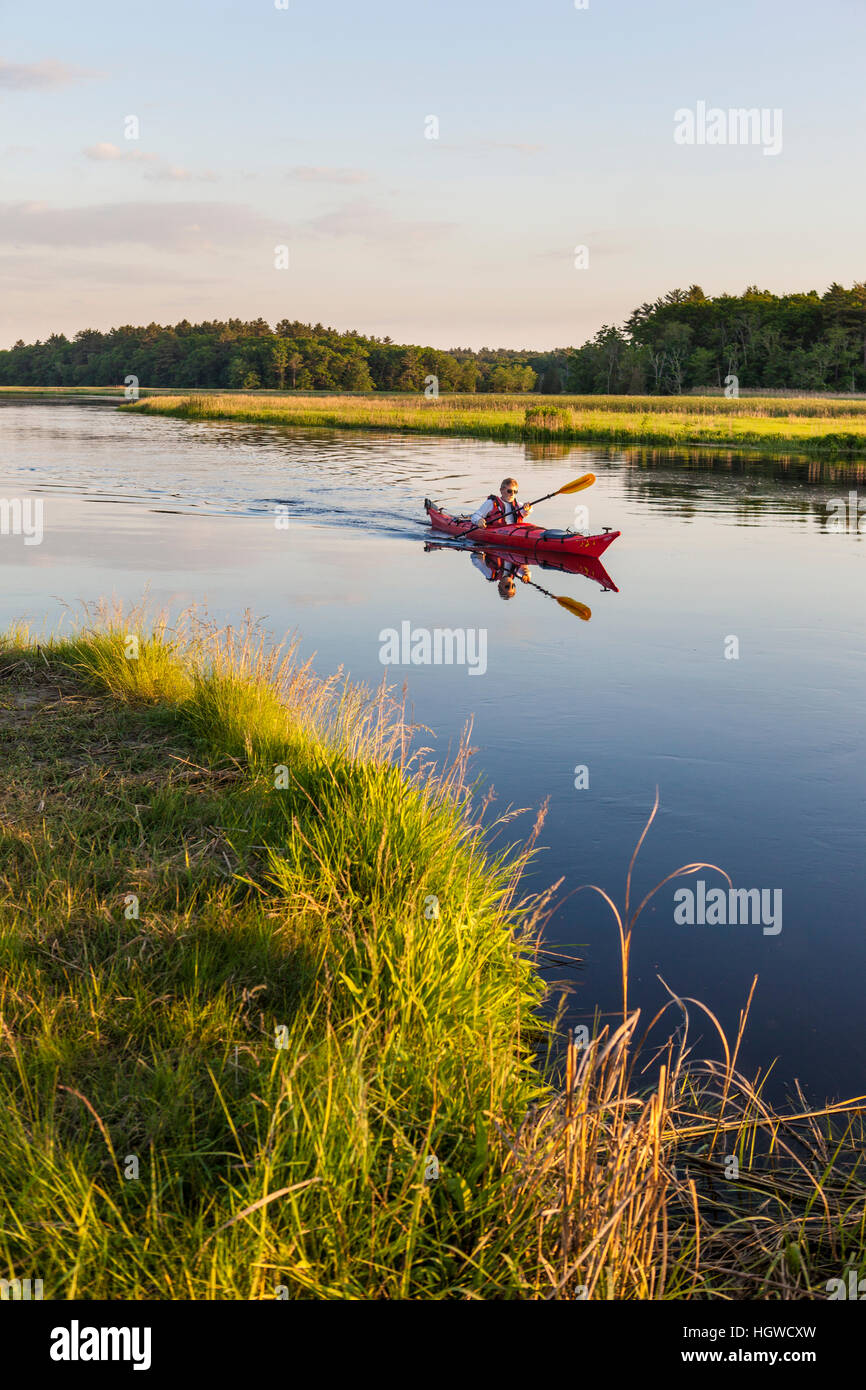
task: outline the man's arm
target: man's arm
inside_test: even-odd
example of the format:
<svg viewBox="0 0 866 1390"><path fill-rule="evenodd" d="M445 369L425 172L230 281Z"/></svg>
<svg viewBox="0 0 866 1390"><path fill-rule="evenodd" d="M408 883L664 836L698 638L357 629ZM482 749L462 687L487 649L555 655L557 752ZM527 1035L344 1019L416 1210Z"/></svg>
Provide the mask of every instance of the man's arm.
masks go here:
<svg viewBox="0 0 866 1390"><path fill-rule="evenodd" d="M490 514L493 505L488 497L484 502L471 516L470 520L476 526Z"/></svg>

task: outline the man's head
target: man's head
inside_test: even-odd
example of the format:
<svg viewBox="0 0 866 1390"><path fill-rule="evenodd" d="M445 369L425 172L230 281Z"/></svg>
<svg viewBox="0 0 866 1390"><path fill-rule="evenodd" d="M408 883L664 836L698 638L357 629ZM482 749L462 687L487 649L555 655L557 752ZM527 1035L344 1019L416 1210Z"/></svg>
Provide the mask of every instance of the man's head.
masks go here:
<svg viewBox="0 0 866 1390"><path fill-rule="evenodd" d="M499 595L504 601L514 597L516 590L515 582L511 575L505 575L499 581L497 586Z"/></svg>
<svg viewBox="0 0 866 1390"><path fill-rule="evenodd" d="M513 502L517 495L518 487L516 480L510 477L503 479L500 485L500 496L508 503Z"/></svg>

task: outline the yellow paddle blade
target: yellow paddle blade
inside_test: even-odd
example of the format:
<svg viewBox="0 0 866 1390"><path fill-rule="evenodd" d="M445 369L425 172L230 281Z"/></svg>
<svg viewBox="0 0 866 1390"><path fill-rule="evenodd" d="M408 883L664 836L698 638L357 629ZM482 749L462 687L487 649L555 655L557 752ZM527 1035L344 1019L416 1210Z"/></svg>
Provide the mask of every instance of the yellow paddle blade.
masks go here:
<svg viewBox="0 0 866 1390"><path fill-rule="evenodd" d="M585 621L589 621L591 617L591 609L587 606L577 601L567 597L555 597L557 603L571 613Z"/></svg>
<svg viewBox="0 0 866 1390"><path fill-rule="evenodd" d="M594 484L596 480L596 476L591 472L584 475L559 489L558 495L563 494L571 494L584 489Z"/></svg>

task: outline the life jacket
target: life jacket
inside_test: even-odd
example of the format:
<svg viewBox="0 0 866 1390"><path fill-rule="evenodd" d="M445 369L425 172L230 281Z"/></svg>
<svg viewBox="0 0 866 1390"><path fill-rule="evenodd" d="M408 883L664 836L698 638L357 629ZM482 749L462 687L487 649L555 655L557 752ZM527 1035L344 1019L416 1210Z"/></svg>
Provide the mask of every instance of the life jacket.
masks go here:
<svg viewBox="0 0 866 1390"><path fill-rule="evenodd" d="M514 577L524 567L512 561L507 561L502 557L491 552L484 552L483 556L484 562L490 572L487 577L490 582L498 582L505 577Z"/></svg>
<svg viewBox="0 0 866 1390"><path fill-rule="evenodd" d="M503 574L505 562L503 558L490 552L484 552L483 556L484 562L490 572L487 577L490 582L497 581Z"/></svg>
<svg viewBox="0 0 866 1390"><path fill-rule="evenodd" d="M494 510L488 518L488 524L501 525L517 524L518 523L506 521L508 507L513 505L515 512L519 513L521 509L518 504L506 504L499 495L490 494L488 498L494 505Z"/></svg>

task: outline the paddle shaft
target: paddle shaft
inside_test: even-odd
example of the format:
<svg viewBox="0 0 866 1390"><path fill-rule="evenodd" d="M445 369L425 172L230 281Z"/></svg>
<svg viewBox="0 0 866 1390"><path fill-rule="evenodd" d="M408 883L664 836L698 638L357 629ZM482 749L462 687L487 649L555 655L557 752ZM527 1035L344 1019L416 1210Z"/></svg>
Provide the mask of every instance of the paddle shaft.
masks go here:
<svg viewBox="0 0 866 1390"><path fill-rule="evenodd" d="M523 581L527 583L532 587L534 587L547 596L556 599L557 597L534 581L530 580Z"/></svg>
<svg viewBox="0 0 866 1390"><path fill-rule="evenodd" d="M561 489L559 489L535 500L528 504L523 504L531 507L560 494Z"/></svg>
<svg viewBox="0 0 866 1390"><path fill-rule="evenodd" d="M596 480L593 474L586 475L527 504L518 504L516 498L511 505L515 508L519 506L521 511L535 506L553 497L581 490L591 485ZM469 522L467 531L471 529L486 529Z"/></svg>
<svg viewBox="0 0 866 1390"><path fill-rule="evenodd" d="M572 493L583 490L595 483L595 475L588 473L570 483L565 485L554 491L539 498L528 504L531 507L552 497Z"/></svg>

